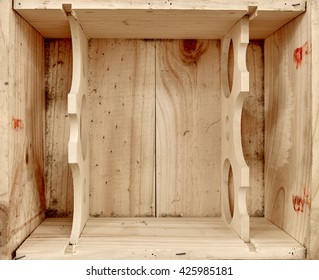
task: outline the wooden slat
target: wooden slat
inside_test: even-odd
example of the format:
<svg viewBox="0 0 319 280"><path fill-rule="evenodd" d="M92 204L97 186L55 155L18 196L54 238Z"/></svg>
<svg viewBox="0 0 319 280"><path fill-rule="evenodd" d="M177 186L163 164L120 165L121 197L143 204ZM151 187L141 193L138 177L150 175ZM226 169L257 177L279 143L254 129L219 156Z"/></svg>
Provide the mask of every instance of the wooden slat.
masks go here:
<svg viewBox="0 0 319 280"><path fill-rule="evenodd" d="M174 40L170 41L159 41L156 47L156 164L157 216L220 216L220 177L219 173L220 159L220 110L219 45L219 41Z"/></svg>
<svg viewBox="0 0 319 280"><path fill-rule="evenodd" d="M309 20L311 24L311 28L312 50L311 54L312 64L312 134L312 181L311 200L310 233L310 238L309 257L313 259L319 259L319 155L319 91L318 93L319 85L319 55L317 50L319 49L319 5L318 1L311 1L311 16Z"/></svg>
<svg viewBox="0 0 319 280"><path fill-rule="evenodd" d="M231 27L243 16L248 12L251 1L244 0L230 1L219 0L215 1L196 0L196 5L190 1L175 0L169 1L154 0L150 1L118 1L110 0L90 1L83 0L66 2L71 4L87 35L93 38L146 38L179 39L195 38L200 39L215 39L223 37ZM15 9L37 29L44 37L63 38L70 35L66 19L63 20L62 4L66 1L44 1L40 0L34 1L20 0L15 2ZM269 1L254 1L253 6L258 6L258 15L251 25L252 33L252 39L258 39L265 38L305 10L305 1L299 1L298 5L293 1ZM275 18L273 12L277 13Z"/></svg>
<svg viewBox="0 0 319 280"><path fill-rule="evenodd" d="M67 111L67 95L70 90L72 75L72 47L71 40L47 40L45 45L46 65L45 71L46 95L46 101L45 120L46 124L45 139L45 171L46 193L46 212L48 216L65 216L70 215L73 211L73 184L71 170L68 163L68 156L67 151L69 135L69 117Z"/></svg>
<svg viewBox="0 0 319 280"><path fill-rule="evenodd" d="M283 229L302 244L307 243L309 227L311 179L311 155L312 151L311 108L310 72L309 68L311 64L310 59L311 45L308 26L308 13L293 21L265 40L265 199L265 216L271 221Z"/></svg>
<svg viewBox="0 0 319 280"><path fill-rule="evenodd" d="M91 200L90 211L91 215L112 216L151 216L155 214L154 203L154 165L155 121L155 42L139 40L92 40L90 47L90 103L92 107L92 116L90 125L91 157Z"/></svg>
<svg viewBox="0 0 319 280"><path fill-rule="evenodd" d="M17 257L24 257L24 259L301 259L305 257L305 249L295 240L265 219L261 218L252 218L251 231L252 237L250 247L246 244L219 218L107 218L90 218L78 243L72 254L72 248L66 248L67 240L64 236L70 224L70 219L47 219L24 243L17 252Z"/></svg>
<svg viewBox="0 0 319 280"><path fill-rule="evenodd" d="M247 66L250 76L249 92L247 97L244 102L241 121L242 129L241 133L243 150L244 156L247 164L250 170L250 185L251 187L247 196L247 206L249 215L253 217L264 217L264 120L264 70L263 41L251 41L247 49Z"/></svg>

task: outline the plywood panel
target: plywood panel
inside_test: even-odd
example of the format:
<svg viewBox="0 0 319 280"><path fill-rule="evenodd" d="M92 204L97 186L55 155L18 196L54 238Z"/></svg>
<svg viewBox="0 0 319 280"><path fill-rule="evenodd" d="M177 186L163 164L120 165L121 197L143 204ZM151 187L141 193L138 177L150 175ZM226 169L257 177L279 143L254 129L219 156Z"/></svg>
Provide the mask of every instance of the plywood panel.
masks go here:
<svg viewBox="0 0 319 280"><path fill-rule="evenodd" d="M170 41L158 41L156 47L156 166L157 212L158 216L216 216L220 215L220 81L220 60L219 55L220 45L219 41L172 40Z"/></svg>
<svg viewBox="0 0 319 280"><path fill-rule="evenodd" d="M47 216L61 216L70 215L73 210L73 191L72 176L68 161L68 155L67 151L68 147L69 131L69 117L67 111L67 96L70 90L72 75L72 47L71 40L47 40L45 46L46 65L45 69L46 95L46 101L45 120L46 124L45 137L45 171L46 193L46 212Z"/></svg>
<svg viewBox="0 0 319 280"><path fill-rule="evenodd" d="M89 53L90 59L90 103L92 110L92 115L90 125L91 167L91 196L90 211L91 215L112 216L151 216L155 214L154 203L154 166L155 132L155 45L154 41L132 40L91 40Z"/></svg>
<svg viewBox="0 0 319 280"><path fill-rule="evenodd" d="M310 234L310 243L309 254L308 256L312 259L319 259L319 155L319 91L318 93L319 85L319 55L317 50L319 49L319 4L318 0L313 0L315 1L311 1L311 17L309 20L312 25L312 35L311 33L312 41L312 50L315 50L311 53L312 63L312 180L311 201Z"/></svg>
<svg viewBox="0 0 319 280"><path fill-rule="evenodd" d="M1 258L10 258L15 250L42 220L45 206L44 191L44 155L43 151L44 135L44 47L43 39L28 23L11 11L11 1L1 1L1 34L0 39L1 57L1 107L4 118L1 118L0 129L2 151L0 155L1 159L0 216L0 247Z"/></svg>
<svg viewBox="0 0 319 280"><path fill-rule="evenodd" d="M311 127L311 107L310 74L309 70L311 49L308 25L307 14L293 21L265 40L265 199L265 216L296 239L302 244L306 244L308 237L310 209L311 173L311 138L312 134Z"/></svg>
<svg viewBox="0 0 319 280"><path fill-rule="evenodd" d="M246 162L250 169L250 187L247 199L248 212L250 216L257 217L264 217L264 119L264 68L263 45L263 41L251 41L247 48L247 66L250 76L250 86L249 93L244 102L242 116L242 141L243 151Z"/></svg>

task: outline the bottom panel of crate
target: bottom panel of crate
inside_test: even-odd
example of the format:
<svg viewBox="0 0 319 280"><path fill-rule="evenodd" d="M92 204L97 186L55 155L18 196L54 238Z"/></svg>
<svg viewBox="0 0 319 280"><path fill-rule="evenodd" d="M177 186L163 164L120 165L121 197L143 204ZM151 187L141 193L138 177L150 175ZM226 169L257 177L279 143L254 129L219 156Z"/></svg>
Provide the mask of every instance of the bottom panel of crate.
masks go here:
<svg viewBox="0 0 319 280"><path fill-rule="evenodd" d="M252 218L250 226L251 230L251 236L250 243L244 243L221 218L90 218L87 223L76 246L68 245L71 228L72 220L65 218L47 218L17 250L16 259L22 259L284 259L305 259L305 248L283 231L264 218Z"/></svg>

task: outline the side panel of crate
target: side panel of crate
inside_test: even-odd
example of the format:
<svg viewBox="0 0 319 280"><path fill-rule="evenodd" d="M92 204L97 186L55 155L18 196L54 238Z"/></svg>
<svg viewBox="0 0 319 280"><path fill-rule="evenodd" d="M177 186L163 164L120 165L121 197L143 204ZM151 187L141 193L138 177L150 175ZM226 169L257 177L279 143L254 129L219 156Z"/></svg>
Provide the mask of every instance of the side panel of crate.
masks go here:
<svg viewBox="0 0 319 280"><path fill-rule="evenodd" d="M312 190L311 179L312 152L311 109L311 53L316 50L312 49L308 23L308 12L289 23L265 40L265 200L265 216L271 221L304 245L308 246L309 238L309 220L311 208L311 194Z"/></svg>
<svg viewBox="0 0 319 280"><path fill-rule="evenodd" d="M1 146L0 159L1 165L0 172L0 249L1 253L0 258L11 258L14 251L39 224L44 218L45 201L44 188L44 80L44 39L27 22L11 10L12 1L7 0L0 3L1 18L0 16L0 58L1 62L0 83L0 103L1 109L0 138Z"/></svg>

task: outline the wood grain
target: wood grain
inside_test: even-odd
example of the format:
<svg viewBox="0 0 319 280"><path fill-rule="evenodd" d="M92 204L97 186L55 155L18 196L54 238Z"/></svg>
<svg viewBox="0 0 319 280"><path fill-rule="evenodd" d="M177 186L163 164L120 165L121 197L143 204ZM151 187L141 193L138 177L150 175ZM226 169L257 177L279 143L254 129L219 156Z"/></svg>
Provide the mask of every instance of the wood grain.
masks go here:
<svg viewBox="0 0 319 280"><path fill-rule="evenodd" d="M90 57L90 103L92 110L92 116L90 126L91 160L91 194L90 214L96 216L151 216L155 214L154 195L155 186L154 181L155 123L155 45L154 41L133 40L92 40L89 51Z"/></svg>
<svg viewBox="0 0 319 280"><path fill-rule="evenodd" d="M8 46L10 41L10 34L9 29L11 16L9 12L10 6L9 1L1 1L0 4L0 77L0 110L1 114L0 123L0 141L1 145L0 154L0 160L1 164L0 173L0 259L8 258L7 248L6 248L8 236L8 211L9 189L9 184L8 180L9 172L9 164L8 160L9 154L9 134L8 125L10 114L8 105L9 93L9 72L10 62L8 58L9 56L9 50Z"/></svg>
<svg viewBox="0 0 319 280"><path fill-rule="evenodd" d="M310 47L308 23L308 14L304 14L284 27L265 40L265 216L297 240L303 245L307 243L309 227L310 206L306 203L302 205L308 198L311 186L311 162L312 144L311 115L310 64Z"/></svg>
<svg viewBox="0 0 319 280"><path fill-rule="evenodd" d="M263 218L253 218L251 222L251 229L252 241L250 247L239 238L220 218L90 218L84 230L80 241L73 254L66 246L67 242L67 235L70 230L71 221L63 218L45 220L18 250L17 256L27 260L34 259L126 259L146 259L150 260L163 259L173 259L177 260L190 259L301 259L305 258L305 248L283 231Z"/></svg>
<svg viewBox="0 0 319 280"><path fill-rule="evenodd" d="M1 232L0 236L1 258L11 258L15 250L43 219L45 206L44 185L44 40L29 24L19 16L11 11L11 1L1 1L1 37L2 46L1 59L5 68L1 72L1 105L4 110L3 115L6 119L1 122L1 144L4 150L1 154L1 164L4 168L1 174L0 203ZM4 104L2 98L6 99Z"/></svg>
<svg viewBox="0 0 319 280"><path fill-rule="evenodd" d="M242 114L242 128L241 132L243 151L246 162L250 169L250 185L251 187L247 196L247 206L249 215L253 217L264 217L264 120L264 66L263 45L263 41L251 41L247 48L247 66L250 76L250 86L249 93L244 102Z"/></svg>
<svg viewBox="0 0 319 280"><path fill-rule="evenodd" d="M218 39L223 37L233 25L249 11L249 6L258 6L258 16L251 21L251 39L264 39L294 18L305 11L305 1L298 1L298 5L292 0L286 1L263 0L255 1L243 0L231 1L217 0L213 1L197 0L195 5L192 1L174 0L167 1L159 0L146 1L142 0L134 1L124 1L104 0L96 1L79 0L75 1L69 1L86 34L92 38L98 38L173 39ZM33 0L15 0L15 9L26 19L45 37L57 38L71 36L62 9L62 5L66 1L58 0L53 1Z"/></svg>
<svg viewBox="0 0 319 280"><path fill-rule="evenodd" d="M310 229L310 241L309 252L308 256L312 259L319 259L319 156L318 158L319 152L319 95L318 91L319 87L319 67L318 69L319 61L319 55L317 50L319 49L319 4L318 0L313 0L315 1L311 1L311 16L309 20L311 25L312 35L311 33L312 41L312 51L311 55L312 63L312 133L312 179L311 202Z"/></svg>
<svg viewBox="0 0 319 280"><path fill-rule="evenodd" d="M46 99L45 121L46 125L45 136L45 172L46 194L46 213L48 217L57 216L69 216L73 211L73 184L71 171L68 162L68 156L67 152L69 135L69 117L67 111L67 95L70 90L72 75L72 45L71 40L46 40L45 45L45 53L46 65L45 69Z"/></svg>
<svg viewBox="0 0 319 280"><path fill-rule="evenodd" d="M220 64L219 52L220 46L219 41L174 40L170 41L158 41L156 47L156 178L157 200L157 216L220 216L220 177L219 173L220 159L220 82L219 72Z"/></svg>

